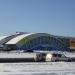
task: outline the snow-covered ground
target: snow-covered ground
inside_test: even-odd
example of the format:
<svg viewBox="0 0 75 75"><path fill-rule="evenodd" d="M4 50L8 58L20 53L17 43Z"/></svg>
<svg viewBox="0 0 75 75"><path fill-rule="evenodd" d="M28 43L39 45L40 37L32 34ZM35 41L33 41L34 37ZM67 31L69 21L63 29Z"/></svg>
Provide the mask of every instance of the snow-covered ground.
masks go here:
<svg viewBox="0 0 75 75"><path fill-rule="evenodd" d="M29 62L27 63L26 61L25 63L0 63L0 75L75 75L75 62ZM27 55L25 56L25 54L24 55L23 54L22 55L21 54L16 54L15 56L14 54L11 55L10 53L9 55L7 55L8 53L7 54L0 54L0 57L3 57L3 56L6 57L6 55L7 55L8 58L10 54L10 57L17 57L18 55L20 55L20 57L24 57L25 56L26 57ZM75 53L64 53L66 55L71 57L75 57ZM27 56L30 57L30 56ZM33 56L33 55L32 55Z"/></svg>
<svg viewBox="0 0 75 75"><path fill-rule="evenodd" d="M75 75L75 62L41 62L35 63L37 62L34 62L30 63L0 63L0 75Z"/></svg>
<svg viewBox="0 0 75 75"><path fill-rule="evenodd" d="M33 58L37 55L34 53L17 53L19 52L15 53L8 52L10 53L6 52L7 53L3 52L5 53L0 53L0 58Z"/></svg>
<svg viewBox="0 0 75 75"><path fill-rule="evenodd" d="M0 52L0 58L35 58L36 57L36 53L29 53L17 52ZM75 57L75 51L74 53L68 52L59 52L61 53L68 57ZM54 53L55 52L51 52L49 53ZM50 52L46 52L48 53ZM58 52L57 51L57 53L58 53Z"/></svg>

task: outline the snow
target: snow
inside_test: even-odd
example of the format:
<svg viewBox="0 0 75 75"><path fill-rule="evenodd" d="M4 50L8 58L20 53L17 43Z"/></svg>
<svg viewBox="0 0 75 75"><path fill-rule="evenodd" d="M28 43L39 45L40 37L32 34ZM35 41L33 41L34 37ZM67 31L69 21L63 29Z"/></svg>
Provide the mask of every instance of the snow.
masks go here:
<svg viewBox="0 0 75 75"><path fill-rule="evenodd" d="M75 75L75 62L42 62L38 63L34 62L35 63L0 63L0 75Z"/></svg>
<svg viewBox="0 0 75 75"><path fill-rule="evenodd" d="M26 62L24 63L0 63L0 75L75 75L75 62ZM65 53L66 55L70 55L70 56L75 54L75 53Z"/></svg>
<svg viewBox="0 0 75 75"><path fill-rule="evenodd" d="M10 53L6 52L4 53L0 53L0 58L35 58L36 56L36 54L34 53Z"/></svg>
<svg viewBox="0 0 75 75"><path fill-rule="evenodd" d="M31 34L26 34L20 35L12 39L5 44L15 44L25 37L29 36L30 35L34 33L29 33Z"/></svg>

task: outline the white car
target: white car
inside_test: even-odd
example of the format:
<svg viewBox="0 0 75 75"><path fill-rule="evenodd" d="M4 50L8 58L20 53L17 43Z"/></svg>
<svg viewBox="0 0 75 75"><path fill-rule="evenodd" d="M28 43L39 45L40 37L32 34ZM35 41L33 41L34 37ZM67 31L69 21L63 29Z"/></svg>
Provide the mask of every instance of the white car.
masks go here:
<svg viewBox="0 0 75 75"><path fill-rule="evenodd" d="M71 58L67 57L63 54L55 53L48 53L46 56L46 61L50 61L54 62L59 61L66 61L70 62L71 60Z"/></svg>

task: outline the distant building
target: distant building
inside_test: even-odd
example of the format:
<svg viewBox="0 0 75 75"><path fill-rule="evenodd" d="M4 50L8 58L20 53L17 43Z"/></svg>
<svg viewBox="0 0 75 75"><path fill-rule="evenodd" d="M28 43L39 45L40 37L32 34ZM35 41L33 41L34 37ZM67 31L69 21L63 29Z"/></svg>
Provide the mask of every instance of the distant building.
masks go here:
<svg viewBox="0 0 75 75"><path fill-rule="evenodd" d="M9 36L4 36L0 37L0 50L5 50L3 51L7 50L5 51L9 50L9 51L14 50L18 50L29 51L40 50L47 51L45 50L50 51L54 51L52 50L56 51L54 50L59 51L75 51L75 38L73 37L67 37L57 36L51 35L47 33L33 33L19 32L15 32L17 33Z"/></svg>

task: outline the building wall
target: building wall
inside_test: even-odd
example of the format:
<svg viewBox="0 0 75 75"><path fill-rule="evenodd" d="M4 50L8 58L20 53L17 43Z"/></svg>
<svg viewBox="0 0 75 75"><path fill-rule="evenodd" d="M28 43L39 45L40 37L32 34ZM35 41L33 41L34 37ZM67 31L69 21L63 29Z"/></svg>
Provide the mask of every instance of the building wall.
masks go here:
<svg viewBox="0 0 75 75"><path fill-rule="evenodd" d="M13 50L54 50L67 51L71 51L75 50L75 38L73 39L74 38L64 37L56 36L45 33L35 33L31 34L27 34L29 35L25 34L24 35L21 39L21 40L18 41L18 38L17 40L18 42L13 44L12 42L8 44L8 42L15 38L19 37L24 34L16 34L9 36L6 38L2 40L1 41L0 43L4 45L4 49L8 50L6 49L10 50L8 49Z"/></svg>
<svg viewBox="0 0 75 75"><path fill-rule="evenodd" d="M70 42L70 49L74 51L75 51L75 39L71 39Z"/></svg>
<svg viewBox="0 0 75 75"><path fill-rule="evenodd" d="M62 43L60 39L54 38L56 37L50 36L49 35L47 36L48 35L45 36L40 35L42 36L38 36L36 37L31 39L27 39L27 37L23 39L20 41L18 41L20 42L16 44L17 46L17 50L20 50L18 49L23 50L63 50L61 51L67 50L66 47L67 49L66 44Z"/></svg>

